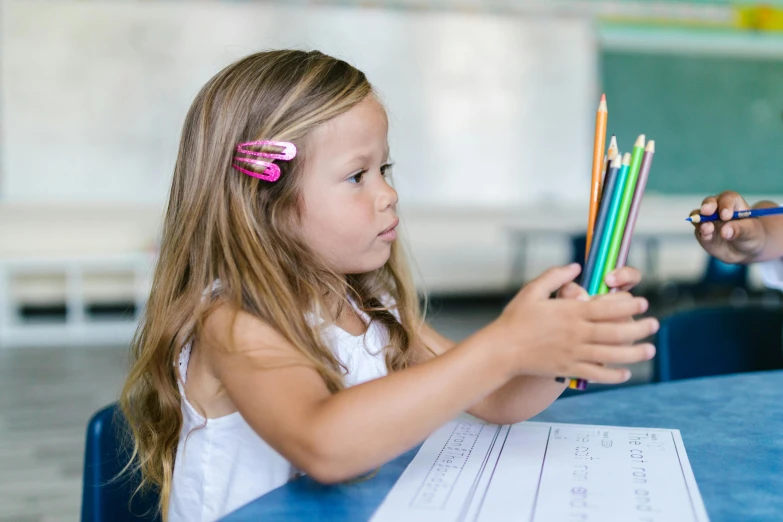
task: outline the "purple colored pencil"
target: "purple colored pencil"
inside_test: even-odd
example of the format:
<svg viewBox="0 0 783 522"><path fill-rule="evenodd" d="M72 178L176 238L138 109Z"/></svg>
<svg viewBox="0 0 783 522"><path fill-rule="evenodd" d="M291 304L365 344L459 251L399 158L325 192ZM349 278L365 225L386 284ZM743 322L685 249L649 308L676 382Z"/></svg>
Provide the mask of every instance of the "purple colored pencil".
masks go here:
<svg viewBox="0 0 783 522"><path fill-rule="evenodd" d="M634 231L646 185L648 179L655 150L655 142L652 140L647 143L641 165L640 172L629 213L628 220L624 232L623 237L616 264L616 268L624 267L627 261Z"/></svg>

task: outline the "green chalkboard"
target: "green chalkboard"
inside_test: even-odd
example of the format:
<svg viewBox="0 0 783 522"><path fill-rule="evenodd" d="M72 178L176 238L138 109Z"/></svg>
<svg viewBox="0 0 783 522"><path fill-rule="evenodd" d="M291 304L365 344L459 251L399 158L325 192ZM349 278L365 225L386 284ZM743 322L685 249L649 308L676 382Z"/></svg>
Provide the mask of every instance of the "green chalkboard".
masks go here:
<svg viewBox="0 0 783 522"><path fill-rule="evenodd" d="M602 55L602 80L609 104L608 134L617 134L621 151L628 151L638 135L643 133L656 141L656 154L648 185L650 191L667 194L708 194L730 189L750 194L783 194L783 59L701 56L605 51Z"/></svg>

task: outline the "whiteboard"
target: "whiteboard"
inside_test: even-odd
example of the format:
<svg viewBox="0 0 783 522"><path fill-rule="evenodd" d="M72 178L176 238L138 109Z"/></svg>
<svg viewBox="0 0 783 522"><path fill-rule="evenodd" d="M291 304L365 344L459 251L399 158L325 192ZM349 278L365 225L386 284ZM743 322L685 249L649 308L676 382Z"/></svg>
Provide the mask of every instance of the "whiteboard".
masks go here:
<svg viewBox="0 0 783 522"><path fill-rule="evenodd" d="M267 3L145 2L90 2L67 0L3 0L0 32L2 91L0 102L2 136L0 198L6 201L162 203L167 195L181 127L186 111L199 88L222 67L252 52L274 48L317 49L344 59L363 70L379 92L390 112L390 142L395 168L395 183L404 205L419 207L490 207L537 203L584 203L587 199L593 126L597 95L597 41L590 22L582 19L326 6L288 6Z"/></svg>

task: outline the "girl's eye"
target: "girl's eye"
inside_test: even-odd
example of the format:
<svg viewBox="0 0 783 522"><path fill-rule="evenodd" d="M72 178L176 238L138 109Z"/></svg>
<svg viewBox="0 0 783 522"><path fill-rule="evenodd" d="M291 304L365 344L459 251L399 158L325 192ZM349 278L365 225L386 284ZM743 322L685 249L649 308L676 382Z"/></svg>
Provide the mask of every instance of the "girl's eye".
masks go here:
<svg viewBox="0 0 783 522"><path fill-rule="evenodd" d="M347 181L353 184L361 184L364 176L367 172L365 169L354 174L347 178ZM392 163L388 163L381 166L380 171L381 175L384 176L388 175L393 164Z"/></svg>
<svg viewBox="0 0 783 522"><path fill-rule="evenodd" d="M357 184L361 183L361 181L365 173L365 171L361 171L349 177L348 180L350 183Z"/></svg>

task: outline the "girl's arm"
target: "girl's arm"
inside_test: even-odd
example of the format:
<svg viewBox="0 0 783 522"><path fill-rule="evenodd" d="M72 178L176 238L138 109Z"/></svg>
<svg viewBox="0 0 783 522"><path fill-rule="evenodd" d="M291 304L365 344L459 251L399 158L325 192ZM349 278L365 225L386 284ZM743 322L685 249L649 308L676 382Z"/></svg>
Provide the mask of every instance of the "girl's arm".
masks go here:
<svg viewBox="0 0 783 522"><path fill-rule="evenodd" d="M467 409L468 413L485 421L496 424L511 424L529 419L542 411L552 403L564 391L566 384L557 383L552 377L541 377L530 375L520 375L513 378L474 405ZM421 343L434 352L424 356L425 360L436 359L458 346L455 342L444 337L425 323L419 330ZM427 350L422 346L417 348L422 353Z"/></svg>
<svg viewBox="0 0 783 522"><path fill-rule="evenodd" d="M195 349L202 350L233 404L248 423L269 445L302 470L321 482L337 482L368 472L419 443L438 427L473 406L521 372L554 376L559 374L572 375L604 382L617 382L618 374L602 365L645 358L644 352L630 344L654 331L655 322L629 320L645 307L646 301L632 298L589 302L549 298L550 293L575 277L579 270L569 267L551 271L526 287L495 322L435 359L331 395L321 377L284 337L256 317L221 306L208 317ZM624 351L608 345L610 340L622 338L628 346Z"/></svg>
<svg viewBox="0 0 783 522"><path fill-rule="evenodd" d="M331 394L320 376L303 357L273 329L241 311L234 327L235 342L232 354L211 350L218 376L234 405L248 423L265 441L294 465L316 480L327 483L339 482L372 470L417 444L438 427L463 411L508 380L510 364L504 362L502 351L492 350L492 332L479 332L460 347L428 363ZM228 323L231 311L218 309L210 320ZM494 351L491 357L483 355Z"/></svg>

